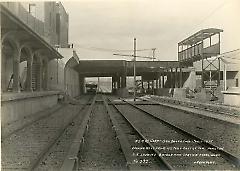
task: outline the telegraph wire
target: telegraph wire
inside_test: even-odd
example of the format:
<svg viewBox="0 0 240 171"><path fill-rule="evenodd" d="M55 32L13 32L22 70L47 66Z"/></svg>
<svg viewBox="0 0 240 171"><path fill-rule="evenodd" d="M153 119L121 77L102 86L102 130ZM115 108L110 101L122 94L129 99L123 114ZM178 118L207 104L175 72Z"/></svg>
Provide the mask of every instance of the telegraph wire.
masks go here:
<svg viewBox="0 0 240 171"><path fill-rule="evenodd" d="M235 56L239 55L240 53L240 49L237 49L230 51L222 53L223 54L218 55L218 57L227 59L240 60L240 58L234 57ZM235 54L230 54L233 53ZM228 56L225 56L226 55Z"/></svg>
<svg viewBox="0 0 240 171"><path fill-rule="evenodd" d="M89 46L91 47L82 46L78 44L74 43L75 48L85 49L87 50L98 51L113 52L133 52L133 50L119 49L112 49L104 48ZM150 49L139 49L135 51L152 51L152 48L148 48Z"/></svg>
<svg viewBox="0 0 240 171"><path fill-rule="evenodd" d="M215 11L217 11L227 4L229 1L225 0L225 1L212 10L209 14L204 17L200 22L190 29L189 30L187 33L191 32L190 31L190 30L194 30L201 25L205 21L214 14L217 12ZM171 43L169 44L171 45L166 48L164 48L168 51L171 46L175 44L176 44L176 42L172 42L173 41L176 40L174 39L176 38L172 39L169 41L167 42L171 42L173 43ZM189 37L186 35L186 32L183 32L183 34L182 33L179 37L178 35L179 38L184 36L185 34L186 36L184 37Z"/></svg>
<svg viewBox="0 0 240 171"><path fill-rule="evenodd" d="M233 50L226 52L220 54L219 56L227 54L237 52L235 51L239 51L235 54L233 55L235 55L240 53L240 49L237 49Z"/></svg>

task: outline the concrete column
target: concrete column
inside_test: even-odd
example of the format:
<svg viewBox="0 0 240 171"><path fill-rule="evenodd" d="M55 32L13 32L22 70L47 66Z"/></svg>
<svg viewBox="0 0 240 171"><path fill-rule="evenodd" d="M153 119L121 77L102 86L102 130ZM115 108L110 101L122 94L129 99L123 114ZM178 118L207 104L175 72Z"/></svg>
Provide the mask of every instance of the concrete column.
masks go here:
<svg viewBox="0 0 240 171"><path fill-rule="evenodd" d="M120 77L119 75L117 78L117 87L118 89L121 88Z"/></svg>
<svg viewBox="0 0 240 171"><path fill-rule="evenodd" d="M112 80L113 89L115 89L115 77L113 75Z"/></svg>
<svg viewBox="0 0 240 171"><path fill-rule="evenodd" d="M37 65L37 69L38 67L37 71L37 75L36 86L36 90L38 91L42 91L42 80L43 76L42 71L43 70L42 61L39 61Z"/></svg>
<svg viewBox="0 0 240 171"><path fill-rule="evenodd" d="M162 88L165 88L164 81L165 81L164 76L165 75L163 70L162 77Z"/></svg>
<svg viewBox="0 0 240 171"><path fill-rule="evenodd" d="M1 90L2 92L7 91L7 86L8 84L6 70L7 67L6 64L7 66L6 61L6 57L2 51L1 56Z"/></svg>
<svg viewBox="0 0 240 171"><path fill-rule="evenodd" d="M126 75L124 73L121 77L121 88L126 88Z"/></svg>
<svg viewBox="0 0 240 171"><path fill-rule="evenodd" d="M121 88L126 88L126 76L122 76L121 79Z"/></svg>
<svg viewBox="0 0 240 171"><path fill-rule="evenodd" d="M175 68L175 88L178 88L178 68Z"/></svg>
<svg viewBox="0 0 240 171"><path fill-rule="evenodd" d="M33 91L32 88L32 70L33 56L35 54L32 54L28 57L27 62L27 71L26 86L26 90L32 92Z"/></svg>
<svg viewBox="0 0 240 171"><path fill-rule="evenodd" d="M182 88L183 86L183 78L182 67L180 67L180 71L179 80L179 87Z"/></svg>
<svg viewBox="0 0 240 171"><path fill-rule="evenodd" d="M80 94L84 94L84 86L85 80L84 76L80 75L79 76L79 90Z"/></svg>
<svg viewBox="0 0 240 171"><path fill-rule="evenodd" d="M115 94L116 92L116 90L118 86L117 84L118 78L117 76L113 76L112 79L112 93Z"/></svg>
<svg viewBox="0 0 240 171"><path fill-rule="evenodd" d="M43 88L44 90L48 90L48 60L46 60L44 61L43 70Z"/></svg>
<svg viewBox="0 0 240 171"><path fill-rule="evenodd" d="M221 75L221 69L220 71L221 67L220 62L220 58L218 58L218 74L217 85L219 86L220 85Z"/></svg>
<svg viewBox="0 0 240 171"><path fill-rule="evenodd" d="M176 68L175 75L175 87L178 88L179 88L179 77L178 79L179 75L178 68Z"/></svg>
<svg viewBox="0 0 240 171"><path fill-rule="evenodd" d="M122 71L121 82L121 86L122 88L126 88L126 81L127 73L127 69L126 62L124 62L123 73Z"/></svg>
<svg viewBox="0 0 240 171"><path fill-rule="evenodd" d="M162 88L161 81L162 77L161 79L161 74L158 81L159 83L158 82L159 88Z"/></svg>
<svg viewBox="0 0 240 171"><path fill-rule="evenodd" d="M16 50L15 54L14 52L13 61L13 92L20 92L20 85L19 87L20 81L19 76L20 72L19 68L20 60L21 51L20 50Z"/></svg>
<svg viewBox="0 0 240 171"><path fill-rule="evenodd" d="M114 81L112 76L111 80L112 78L112 87L111 88L113 93L114 85Z"/></svg>
<svg viewBox="0 0 240 171"><path fill-rule="evenodd" d="M170 88L171 86L170 72L168 68L167 70L166 75L167 76L166 79L166 83L170 82L169 83L169 85L165 85L166 88Z"/></svg>

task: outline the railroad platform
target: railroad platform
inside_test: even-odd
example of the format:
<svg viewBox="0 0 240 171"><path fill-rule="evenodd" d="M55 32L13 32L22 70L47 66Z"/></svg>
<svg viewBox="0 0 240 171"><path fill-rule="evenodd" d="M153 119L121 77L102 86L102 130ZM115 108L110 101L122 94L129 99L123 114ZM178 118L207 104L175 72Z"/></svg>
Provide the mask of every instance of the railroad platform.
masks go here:
<svg viewBox="0 0 240 171"><path fill-rule="evenodd" d="M180 99L171 97L167 97L150 95L150 96L141 97L138 99L141 99L149 101L153 103L157 103L174 108L188 112L204 116L223 121L223 122L227 122L239 125L240 123L240 109L235 107L230 107L225 105L221 105L205 103L198 102L189 100L190 99Z"/></svg>

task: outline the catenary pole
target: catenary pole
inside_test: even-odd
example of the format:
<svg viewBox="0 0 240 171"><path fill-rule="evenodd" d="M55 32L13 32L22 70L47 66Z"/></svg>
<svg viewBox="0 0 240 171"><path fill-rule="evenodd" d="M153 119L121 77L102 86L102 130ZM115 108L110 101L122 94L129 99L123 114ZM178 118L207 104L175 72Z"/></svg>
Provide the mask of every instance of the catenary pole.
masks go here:
<svg viewBox="0 0 240 171"><path fill-rule="evenodd" d="M136 38L134 38L134 68L133 66L134 70L133 73L134 71L134 101L136 101Z"/></svg>

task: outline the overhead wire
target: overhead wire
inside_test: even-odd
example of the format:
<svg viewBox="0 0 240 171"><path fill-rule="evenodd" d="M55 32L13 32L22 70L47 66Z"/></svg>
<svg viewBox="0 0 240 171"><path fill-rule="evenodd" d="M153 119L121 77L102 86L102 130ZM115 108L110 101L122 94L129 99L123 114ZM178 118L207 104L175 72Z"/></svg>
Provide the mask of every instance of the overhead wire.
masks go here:
<svg viewBox="0 0 240 171"><path fill-rule="evenodd" d="M89 50L96 51L113 52L132 52L135 50L131 49L112 49L97 47L90 46L90 47L83 46L76 43L73 44L77 47L76 48ZM193 30L194 29L204 22L207 18L211 17L214 13L220 9L225 5L226 5L226 2L230 2L225 0L224 2L219 5L211 12L205 17L197 24L190 30ZM150 49L138 49L135 51L152 51L152 48L148 48ZM184 33L180 35L182 36L186 34L185 32L184 32ZM172 46L169 46L166 48L164 49L168 49ZM173 39L169 41L175 40ZM170 44L172 45L174 43ZM178 37L180 37L179 35Z"/></svg>
<svg viewBox="0 0 240 171"><path fill-rule="evenodd" d="M223 54L218 55L218 57L225 58L233 59L240 60L240 58L234 58L234 56L236 56L240 54L240 49L236 49L231 51L230 51L222 53Z"/></svg>
<svg viewBox="0 0 240 171"><path fill-rule="evenodd" d="M200 25L210 17L214 14L220 9L224 6L225 6L227 2L230 2L226 0L225 1L212 10L209 14L204 17L200 22L190 29L189 30L187 33L191 32L189 31L191 30L195 30L195 28L196 28ZM164 49L168 50L172 45L176 44L176 42L172 42L167 48ZM181 37L187 34L186 33L186 32L180 31L184 34L182 34L179 36L177 37ZM168 42L173 41L177 38L175 36L174 39L172 39Z"/></svg>
<svg viewBox="0 0 240 171"><path fill-rule="evenodd" d="M74 42L74 46L76 46L75 48L85 49L89 50L98 51L113 52L132 52L135 50L131 49L133 50L128 49L130 50L124 49L111 49L107 48L95 47L92 46L88 47L80 45L76 43L76 45ZM135 51L149 51L153 49L151 48L147 49L138 49Z"/></svg>
<svg viewBox="0 0 240 171"><path fill-rule="evenodd" d="M235 60L235 61L236 62L236 59L238 61L240 61L240 58L233 57L239 55L240 53L240 49L236 49L231 51L225 52L217 56L219 58L226 60L228 59ZM239 64L239 62L237 62L238 63L229 62L228 60L228 63L235 64Z"/></svg>

